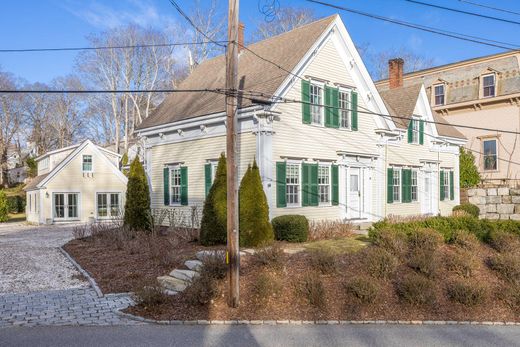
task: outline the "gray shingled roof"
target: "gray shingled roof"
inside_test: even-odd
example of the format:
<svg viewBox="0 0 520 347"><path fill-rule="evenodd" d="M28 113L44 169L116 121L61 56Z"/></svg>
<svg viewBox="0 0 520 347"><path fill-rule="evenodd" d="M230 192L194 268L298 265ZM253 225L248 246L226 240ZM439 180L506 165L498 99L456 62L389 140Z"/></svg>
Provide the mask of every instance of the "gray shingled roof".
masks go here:
<svg viewBox="0 0 520 347"><path fill-rule="evenodd" d="M46 178L49 174L49 173L41 175L40 175L33 178L24 188L25 191L28 191L36 188L36 186Z"/></svg>
<svg viewBox="0 0 520 347"><path fill-rule="evenodd" d="M422 84L415 84L409 86L384 90L379 90L379 92L396 126L401 129L408 129L409 120L412 116L420 94ZM453 126L444 124L436 124L439 135L443 136L466 139L464 138L466 137ZM450 124L445 118L433 112L433 117L435 122L446 123Z"/></svg>
<svg viewBox="0 0 520 347"><path fill-rule="evenodd" d="M258 55L276 63L288 71L292 71L329 25L333 22L337 15L333 15L287 32L247 46ZM225 108L224 95L210 92L172 93L158 107L137 129L142 129L214 113L223 112ZM238 77L240 89L257 91L272 95L286 78L289 73L261 59L249 51L243 49L239 56L239 70ZM221 55L202 63L179 85L178 89L208 89L225 88L225 56ZM241 104L241 108L253 105L252 101L244 99Z"/></svg>

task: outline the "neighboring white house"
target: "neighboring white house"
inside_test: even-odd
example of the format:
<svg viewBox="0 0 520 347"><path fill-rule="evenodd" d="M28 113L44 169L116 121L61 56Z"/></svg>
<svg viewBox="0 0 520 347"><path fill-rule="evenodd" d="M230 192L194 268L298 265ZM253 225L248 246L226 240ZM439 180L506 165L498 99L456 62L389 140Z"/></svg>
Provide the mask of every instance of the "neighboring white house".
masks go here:
<svg viewBox="0 0 520 347"><path fill-rule="evenodd" d="M26 213L28 222L44 224L73 221L87 222L87 221L117 218L121 215L124 204L127 180L118 167L121 156L94 144L89 139L83 143L49 152L37 158L38 174L26 187Z"/></svg>
<svg viewBox="0 0 520 347"><path fill-rule="evenodd" d="M398 86L380 95L371 79L340 17L335 15L251 45L239 53L239 73L240 89L256 92L241 98L238 118L238 145L239 180L256 157L272 217L287 214L302 214L313 220L349 220L354 222L375 221L389 215L450 214L452 207L459 203L459 146L465 143L465 138L450 125L437 126L434 121L446 122L439 115L434 118L422 84L407 91ZM208 92L171 94L139 127L137 132L145 142L145 161L151 185L151 199L153 208L201 206L212 183L218 158L226 147L225 99L222 94ZM208 89L223 88L225 79L225 57L219 56L200 64L181 85L178 89Z"/></svg>

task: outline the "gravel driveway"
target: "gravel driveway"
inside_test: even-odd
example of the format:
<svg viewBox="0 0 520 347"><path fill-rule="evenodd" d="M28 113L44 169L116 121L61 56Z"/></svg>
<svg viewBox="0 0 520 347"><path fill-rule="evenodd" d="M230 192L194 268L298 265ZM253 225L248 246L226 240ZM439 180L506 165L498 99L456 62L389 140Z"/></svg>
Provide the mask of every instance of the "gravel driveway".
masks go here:
<svg viewBox="0 0 520 347"><path fill-rule="evenodd" d="M59 251L58 247L72 239L72 232L73 226L68 225L58 226L32 226L21 224L9 224L0 225L0 293L20 293L47 290L56 290L87 287L89 285L87 281L81 278L80 274L68 260Z"/></svg>

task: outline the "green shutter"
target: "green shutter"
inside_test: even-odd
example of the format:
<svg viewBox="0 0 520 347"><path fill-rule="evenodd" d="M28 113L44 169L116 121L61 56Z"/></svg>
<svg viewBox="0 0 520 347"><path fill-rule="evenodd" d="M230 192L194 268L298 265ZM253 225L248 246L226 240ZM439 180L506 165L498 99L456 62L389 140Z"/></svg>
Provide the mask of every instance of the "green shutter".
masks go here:
<svg viewBox="0 0 520 347"><path fill-rule="evenodd" d="M310 174L310 164L303 163L301 166L302 170L302 175L301 173L302 181L302 206L310 206Z"/></svg>
<svg viewBox="0 0 520 347"><path fill-rule="evenodd" d="M444 187L444 171L440 171L439 177L440 187L440 201L443 201L444 199L445 192Z"/></svg>
<svg viewBox="0 0 520 347"><path fill-rule="evenodd" d="M184 166L180 168L181 180L181 193L180 191L181 197L181 205L188 205L188 168Z"/></svg>
<svg viewBox="0 0 520 347"><path fill-rule="evenodd" d="M286 207L286 163L284 162L277 162L276 165L276 184L277 190L276 188L277 196L277 207Z"/></svg>
<svg viewBox="0 0 520 347"><path fill-rule="evenodd" d="M424 120L420 120L419 127L419 142L422 146L424 143Z"/></svg>
<svg viewBox="0 0 520 347"><path fill-rule="evenodd" d="M318 206L319 204L318 183L318 164L310 164L310 205L313 206Z"/></svg>
<svg viewBox="0 0 520 347"><path fill-rule="evenodd" d="M325 103L324 101L325 107L325 122L324 122L326 127L332 127L333 123L332 116L332 111L333 109L329 106L332 106L332 88L325 86L324 91L325 97Z"/></svg>
<svg viewBox="0 0 520 347"><path fill-rule="evenodd" d="M450 171L450 177L449 175L450 185L450 200L454 200L455 196L454 191L454 172L452 171Z"/></svg>
<svg viewBox="0 0 520 347"><path fill-rule="evenodd" d="M411 169L403 169L402 172L402 202L406 203L410 203L412 201L411 198L411 177L412 173Z"/></svg>
<svg viewBox="0 0 520 347"><path fill-rule="evenodd" d="M169 168L167 167L166 166L163 170L163 178L164 204L165 205L167 206L170 205L170 200L169 183L170 185L169 178Z"/></svg>
<svg viewBox="0 0 520 347"><path fill-rule="evenodd" d="M358 129L358 97L357 92L353 91L351 93L351 118L352 116L351 123L351 129L355 131L359 130Z"/></svg>
<svg viewBox="0 0 520 347"><path fill-rule="evenodd" d="M393 168L388 168L387 171L387 203L393 203Z"/></svg>
<svg viewBox="0 0 520 347"><path fill-rule="evenodd" d="M333 105L332 114L332 127L337 128L339 128L340 124L339 115L339 89L337 88L333 88L332 91L332 107Z"/></svg>
<svg viewBox="0 0 520 347"><path fill-rule="evenodd" d="M338 165L333 164L331 167L331 179L332 183L331 187L332 195L332 205L339 205L339 183L338 185L339 179L339 170Z"/></svg>
<svg viewBox="0 0 520 347"><path fill-rule="evenodd" d="M401 169L401 201L402 203L406 203L407 201L407 178L406 169Z"/></svg>
<svg viewBox="0 0 520 347"><path fill-rule="evenodd" d="M304 124L310 124L311 122L310 104L310 85L309 81L303 80L302 79L301 85L301 89L302 109L302 119Z"/></svg>
<svg viewBox="0 0 520 347"><path fill-rule="evenodd" d="M413 141L413 119L410 119L407 131L408 143L412 143Z"/></svg>
<svg viewBox="0 0 520 347"><path fill-rule="evenodd" d="M205 171L205 196L207 196L208 195L212 185L212 167L211 163L207 163L206 165L205 163L204 173Z"/></svg>

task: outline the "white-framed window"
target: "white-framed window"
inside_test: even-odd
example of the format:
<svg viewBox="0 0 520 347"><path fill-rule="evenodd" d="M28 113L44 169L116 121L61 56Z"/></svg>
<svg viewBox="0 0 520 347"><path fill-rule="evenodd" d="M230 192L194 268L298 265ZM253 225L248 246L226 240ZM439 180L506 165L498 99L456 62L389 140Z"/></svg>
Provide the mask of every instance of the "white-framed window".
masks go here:
<svg viewBox="0 0 520 347"><path fill-rule="evenodd" d="M170 204L173 205L180 205L181 203L181 168L177 166L178 167L174 167L170 168Z"/></svg>
<svg viewBox="0 0 520 347"><path fill-rule="evenodd" d="M494 171L498 170L498 162L497 143L497 139L489 139L483 141L483 167L485 171Z"/></svg>
<svg viewBox="0 0 520 347"><path fill-rule="evenodd" d="M83 155L82 158L82 171L85 172L92 172L93 170L93 164L92 155Z"/></svg>
<svg viewBox="0 0 520 347"><path fill-rule="evenodd" d="M324 117L323 115L324 111L323 102L323 90L324 90L323 86L315 83L310 83L310 101L311 105L310 106L311 120L312 124L322 125Z"/></svg>
<svg viewBox="0 0 520 347"><path fill-rule="evenodd" d="M300 164L294 163L287 163L286 170L286 200L287 206L298 206L300 203Z"/></svg>
<svg viewBox="0 0 520 347"><path fill-rule="evenodd" d="M418 201L418 171L416 170L412 170L411 173L411 200L414 201Z"/></svg>
<svg viewBox="0 0 520 347"><path fill-rule="evenodd" d="M482 95L484 97L494 97L495 95L495 91L496 81L495 74L491 74L487 75L482 76L482 86L483 84Z"/></svg>
<svg viewBox="0 0 520 347"><path fill-rule="evenodd" d="M339 113L340 111L340 126L341 128L350 129L351 127L351 111L350 98L350 92L345 90L340 90L338 95L339 109L340 107Z"/></svg>
<svg viewBox="0 0 520 347"><path fill-rule="evenodd" d="M97 193L96 200L96 209L98 218L113 218L121 216L121 193Z"/></svg>
<svg viewBox="0 0 520 347"><path fill-rule="evenodd" d="M393 191L393 201L396 202L400 202L401 200L401 169L399 168L394 168L393 171L393 177L392 182L393 188L392 193Z"/></svg>
<svg viewBox="0 0 520 347"><path fill-rule="evenodd" d="M434 105L436 106L445 104L445 85L443 84L439 84L434 86Z"/></svg>
<svg viewBox="0 0 520 347"><path fill-rule="evenodd" d="M319 200L319 204L330 204L330 166L324 165L318 165L318 178Z"/></svg>
<svg viewBox="0 0 520 347"><path fill-rule="evenodd" d="M449 200L450 198L450 181L449 183L450 177L450 171L445 171L443 177L443 182L444 198L445 200Z"/></svg>
<svg viewBox="0 0 520 347"><path fill-rule="evenodd" d="M412 143L417 144L419 144L419 142L420 134L419 136L420 130L420 121L416 119L412 119L411 121L412 131Z"/></svg>

